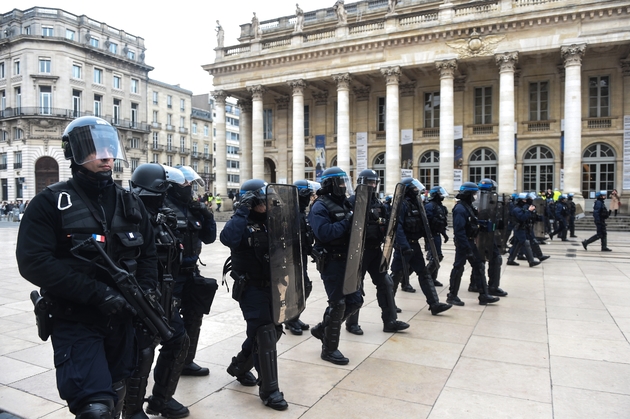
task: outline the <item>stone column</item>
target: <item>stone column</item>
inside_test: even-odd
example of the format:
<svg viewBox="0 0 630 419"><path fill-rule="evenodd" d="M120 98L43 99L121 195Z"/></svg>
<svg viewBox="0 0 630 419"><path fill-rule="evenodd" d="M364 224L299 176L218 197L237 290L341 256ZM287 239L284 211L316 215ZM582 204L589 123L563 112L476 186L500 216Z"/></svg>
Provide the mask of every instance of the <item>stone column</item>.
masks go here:
<svg viewBox="0 0 630 419"><path fill-rule="evenodd" d="M252 178L252 100L242 100L242 99L237 102L241 112L239 120L239 140L240 156L239 160L240 184Z"/></svg>
<svg viewBox="0 0 630 419"><path fill-rule="evenodd" d="M216 162L215 171L215 194L220 194L225 197L227 197L227 157L226 134L226 118L225 105L227 96L227 92L220 90L212 93L212 95L215 100L215 106L216 116L214 120L214 127L216 130L216 152L214 153Z"/></svg>
<svg viewBox="0 0 630 419"><path fill-rule="evenodd" d="M581 160L582 140L581 142L582 128L581 75L581 64L582 58L585 52L586 44L574 45L561 47L561 55L563 59L565 68L565 102L564 117L565 121L564 128L564 184L563 193L574 193L576 204L582 200L581 187ZM560 184L556 181L556 185ZM580 204L584 204L583 200Z"/></svg>
<svg viewBox="0 0 630 419"><path fill-rule="evenodd" d="M305 163L304 122L304 90L306 83L303 79L289 81L288 84L292 88L293 104L292 129L293 145L292 162L292 182L289 178L287 182L291 183L304 178Z"/></svg>
<svg viewBox="0 0 630 419"><path fill-rule="evenodd" d="M512 194L514 185L514 135L515 107L514 78L515 68L518 61L518 52L495 54L496 63L499 67L500 75L500 94L499 117L499 156L498 179L496 179L498 184L498 193Z"/></svg>
<svg viewBox="0 0 630 419"><path fill-rule="evenodd" d="M399 90L400 66L386 67L380 70L386 81L386 155L385 160L386 164L385 183L385 188L384 192L386 195L394 192L396 184L401 180L400 143L399 110Z"/></svg>
<svg viewBox="0 0 630 419"><path fill-rule="evenodd" d="M454 192L454 113L454 77L457 66L457 60L443 60L445 61L436 62L436 66L440 73L440 152L439 175L439 183L449 194Z"/></svg>
<svg viewBox="0 0 630 419"><path fill-rule="evenodd" d="M349 73L332 75L337 85L337 166L350 174L350 134L349 103L349 90L351 78Z"/></svg>
<svg viewBox="0 0 630 419"><path fill-rule="evenodd" d="M252 94L252 178L264 180L264 150L263 127L263 96L266 90L265 86L259 85L256 86L248 87L248 91Z"/></svg>

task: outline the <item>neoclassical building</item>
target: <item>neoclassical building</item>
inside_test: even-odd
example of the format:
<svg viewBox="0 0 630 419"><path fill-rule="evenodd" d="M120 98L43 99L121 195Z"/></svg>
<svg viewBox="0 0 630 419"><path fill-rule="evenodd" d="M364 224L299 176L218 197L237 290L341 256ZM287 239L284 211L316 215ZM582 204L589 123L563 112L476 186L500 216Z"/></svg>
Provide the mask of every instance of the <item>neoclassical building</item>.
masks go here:
<svg viewBox="0 0 630 419"><path fill-rule="evenodd" d="M227 97L237 98L241 111L241 180L253 177L279 182L292 182L301 178L315 179L326 167L337 165L354 174L365 168L375 168L382 176L382 192L391 193L403 174L419 178L428 187L439 184L452 193L463 182L489 177L496 180L502 193L559 189L589 201L597 190L617 188L624 195L630 194L630 22L630 6L626 0L504 0L454 1L408 0L403 1L367 0L308 12L297 20L294 14L259 23L255 15L251 23L242 24L239 44L217 48L215 62L202 67L214 77L217 141L217 184L226 176L224 148L225 112L221 109Z"/></svg>

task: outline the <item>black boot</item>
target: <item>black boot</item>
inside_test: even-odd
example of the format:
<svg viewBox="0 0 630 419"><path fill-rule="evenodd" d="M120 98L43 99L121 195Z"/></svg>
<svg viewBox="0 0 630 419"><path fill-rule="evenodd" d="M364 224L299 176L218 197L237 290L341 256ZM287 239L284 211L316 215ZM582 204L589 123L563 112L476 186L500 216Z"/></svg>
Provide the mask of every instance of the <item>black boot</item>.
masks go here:
<svg viewBox="0 0 630 419"><path fill-rule="evenodd" d="M585 250L587 250L587 246L592 243L598 240L601 237L597 234L592 236L589 239L582 241L582 246L583 246Z"/></svg>
<svg viewBox="0 0 630 419"><path fill-rule="evenodd" d="M442 312L449 310L452 306L451 304L439 303L432 305L429 307L429 311L430 309L432 315L437 315L441 313Z"/></svg>
<svg viewBox="0 0 630 419"><path fill-rule="evenodd" d="M447 293L447 298L446 300L447 304L455 305L459 306L463 306L466 304L455 294L453 294L449 293L448 295Z"/></svg>
<svg viewBox="0 0 630 419"><path fill-rule="evenodd" d="M609 252L613 251L611 249L607 247L607 238L605 235L601 240L601 251L604 252Z"/></svg>
<svg viewBox="0 0 630 419"><path fill-rule="evenodd" d="M277 363L277 351L276 347L277 339L277 332L274 324L268 324L258 328L257 333L258 355L260 384L259 395L264 404L269 407L276 410L284 410L288 408L288 405L279 389Z"/></svg>
<svg viewBox="0 0 630 419"><path fill-rule="evenodd" d="M298 335L298 336L302 335L303 331L301 325L295 320L291 320L293 321L287 321L284 323L285 329L289 330L293 335Z"/></svg>
<svg viewBox="0 0 630 419"><path fill-rule="evenodd" d="M205 376L209 375L209 369L198 365L193 361L195 357L201 328L203 315L189 314L183 314L184 326L190 341L187 355L181 375L188 376Z"/></svg>
<svg viewBox="0 0 630 419"><path fill-rule="evenodd" d="M359 315L359 311L356 311L356 312L348 317L346 321L346 330L350 333L357 335L363 335L363 331L358 323Z"/></svg>
<svg viewBox="0 0 630 419"><path fill-rule="evenodd" d="M175 419L184 418L190 415L189 409L184 406L176 400L172 398L166 402L158 397L149 396L146 412L150 415L158 416L161 415L169 419Z"/></svg>
<svg viewBox="0 0 630 419"><path fill-rule="evenodd" d="M237 356L232 358L232 361L230 365L227 369L228 374L236 378L236 380L244 386L254 386L258 383L255 377L251 372L251 368L252 369L254 365L252 353L248 356L243 355L241 351Z"/></svg>

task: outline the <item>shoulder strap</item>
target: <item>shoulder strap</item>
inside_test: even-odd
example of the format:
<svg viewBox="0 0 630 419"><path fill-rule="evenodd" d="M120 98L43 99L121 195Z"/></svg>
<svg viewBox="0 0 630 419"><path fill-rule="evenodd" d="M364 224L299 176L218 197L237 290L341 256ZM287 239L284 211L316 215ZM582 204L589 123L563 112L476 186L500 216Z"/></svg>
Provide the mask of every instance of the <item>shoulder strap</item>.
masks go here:
<svg viewBox="0 0 630 419"><path fill-rule="evenodd" d="M105 221L103 217L99 213L85 194L85 193L79 185L74 179L69 179L68 183L79 195L84 202L86 206L90 211L92 215L102 226L104 232L108 232L107 226Z"/></svg>

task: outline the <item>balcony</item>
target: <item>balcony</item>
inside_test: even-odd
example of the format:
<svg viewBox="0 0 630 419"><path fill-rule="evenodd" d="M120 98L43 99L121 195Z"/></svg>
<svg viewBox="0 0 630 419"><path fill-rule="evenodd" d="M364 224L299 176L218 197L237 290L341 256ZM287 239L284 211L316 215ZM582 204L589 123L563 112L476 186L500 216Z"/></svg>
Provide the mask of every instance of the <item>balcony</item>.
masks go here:
<svg viewBox="0 0 630 419"><path fill-rule="evenodd" d="M209 153L204 153L203 155L203 159L208 161L212 161L213 159L213 155Z"/></svg>
<svg viewBox="0 0 630 419"><path fill-rule="evenodd" d="M164 146L160 144L153 143L151 146L151 148L153 151L157 151L161 152L164 151Z"/></svg>
<svg viewBox="0 0 630 419"><path fill-rule="evenodd" d="M124 170L122 166L117 166L115 165L113 169L113 172L116 173L123 173Z"/></svg>
<svg viewBox="0 0 630 419"><path fill-rule="evenodd" d="M181 147L179 153L181 155L189 155L190 153L190 149L183 147Z"/></svg>
<svg viewBox="0 0 630 419"><path fill-rule="evenodd" d="M178 152L178 147L167 146L165 150L166 153L170 154L174 154Z"/></svg>
<svg viewBox="0 0 630 419"><path fill-rule="evenodd" d="M167 131L169 131L174 132L175 130L175 126L169 124L168 123L165 127Z"/></svg>
<svg viewBox="0 0 630 419"><path fill-rule="evenodd" d="M22 163L20 162L18 163L13 163L13 169L22 169Z"/></svg>
<svg viewBox="0 0 630 419"><path fill-rule="evenodd" d="M68 109L45 107L20 107L18 108L7 108L1 111L0 112L0 119L4 119L16 117L29 116L42 116L49 117L74 118L82 115L79 112Z"/></svg>
<svg viewBox="0 0 630 419"><path fill-rule="evenodd" d="M188 128L183 127L179 127L179 133L184 134L188 134L189 130Z"/></svg>
<svg viewBox="0 0 630 419"><path fill-rule="evenodd" d="M474 124L476 125L471 125L472 129L472 134L475 135L489 135L493 134L494 130L494 126L497 124Z"/></svg>
<svg viewBox="0 0 630 419"><path fill-rule="evenodd" d="M527 125L527 131L529 132L533 132L550 131L550 126L552 121L547 121L541 120L539 121L528 121L524 123Z"/></svg>
<svg viewBox="0 0 630 419"><path fill-rule="evenodd" d="M264 147L267 148L274 148L275 146L275 140L271 139L273 140L264 140Z"/></svg>
<svg viewBox="0 0 630 419"><path fill-rule="evenodd" d="M601 117L599 118L586 118L582 119L585 120L587 129L609 129L613 127L612 121L613 117Z"/></svg>
<svg viewBox="0 0 630 419"><path fill-rule="evenodd" d="M158 122L152 122L151 125L152 128L157 129L162 129L162 124Z"/></svg>
<svg viewBox="0 0 630 419"><path fill-rule="evenodd" d="M201 157L201 153L200 153L197 151L192 151L191 153L191 157L197 159Z"/></svg>
<svg viewBox="0 0 630 419"><path fill-rule="evenodd" d="M4 164L0 164L0 170L7 170L7 165L5 162Z"/></svg>
<svg viewBox="0 0 630 419"><path fill-rule="evenodd" d="M417 129L422 132L422 137L425 138L439 138L440 132L440 131L439 127L435 128L433 127L429 127L431 128L423 128Z"/></svg>

